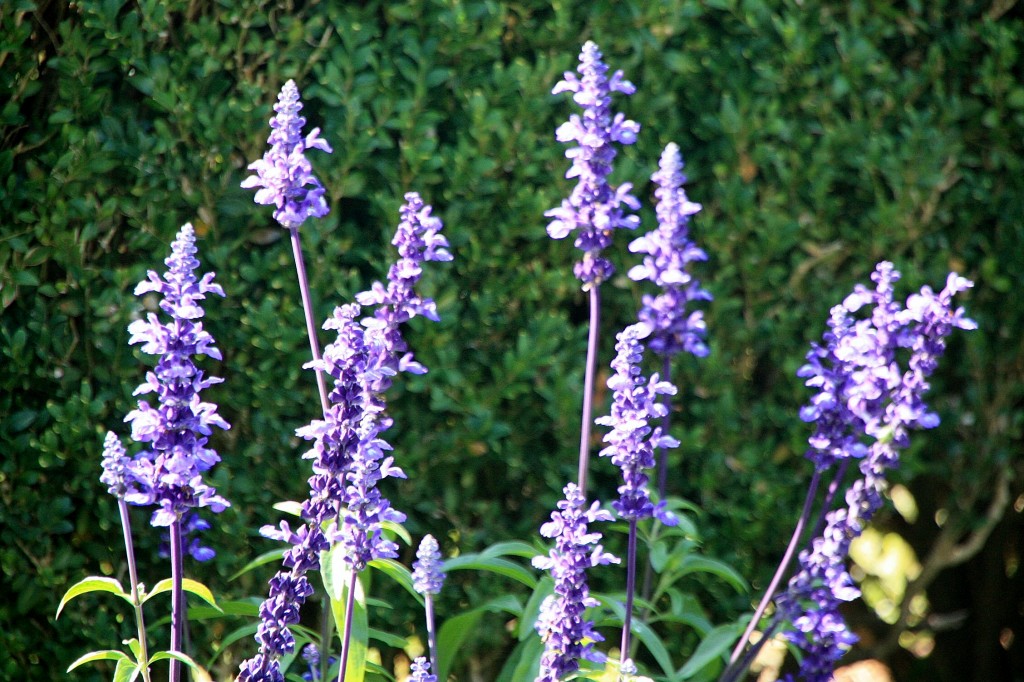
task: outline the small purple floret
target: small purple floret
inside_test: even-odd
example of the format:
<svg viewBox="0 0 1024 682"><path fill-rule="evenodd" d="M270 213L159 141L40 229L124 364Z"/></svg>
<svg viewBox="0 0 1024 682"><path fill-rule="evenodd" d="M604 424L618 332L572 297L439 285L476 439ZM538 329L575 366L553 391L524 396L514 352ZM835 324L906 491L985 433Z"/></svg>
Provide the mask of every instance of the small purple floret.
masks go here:
<svg viewBox="0 0 1024 682"><path fill-rule="evenodd" d="M442 559L438 543L432 535L426 535L421 541L417 551L417 560L413 564L413 571L412 575L414 588L420 595L436 595L440 593L445 579L445 575L442 569Z"/></svg>
<svg viewBox="0 0 1024 682"><path fill-rule="evenodd" d="M437 676L430 673L430 662L424 657L417 657L413 662L411 668L412 673L409 682L437 682Z"/></svg>

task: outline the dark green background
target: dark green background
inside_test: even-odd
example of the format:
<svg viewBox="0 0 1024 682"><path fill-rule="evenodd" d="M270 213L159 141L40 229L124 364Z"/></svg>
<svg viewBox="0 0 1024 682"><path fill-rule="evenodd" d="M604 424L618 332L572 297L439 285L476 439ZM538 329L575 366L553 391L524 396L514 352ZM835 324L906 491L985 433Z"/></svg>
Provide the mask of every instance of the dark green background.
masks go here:
<svg viewBox="0 0 1024 682"><path fill-rule="evenodd" d="M936 574L927 591L935 614L955 626L939 633L932 656L918 661L898 649L885 656L901 680L1023 679L1022 579L1021 465L1024 196L1024 14L1015 2L693 2L240 2L9 1L0 6L0 584L0 679L51 680L85 650L116 647L131 629L114 618L126 611L100 595L80 599L55 623L53 616L62 591L86 574L124 575L116 508L98 481L102 435L120 424L148 362L127 346L126 326L143 308L130 293L147 269L159 267L180 224L195 223L204 270L215 270L229 298L209 301L207 323L225 357L203 367L227 381L208 393L234 428L212 441L224 458L212 481L234 504L207 536L221 554L196 574L222 596L262 595L268 568L228 583L244 563L272 547L255 529L280 517L270 504L304 495L296 461L304 446L291 434L319 410L312 376L300 369L307 350L288 241L239 184L264 147L271 104L285 79L297 80L307 114L336 152L310 156L329 193L332 214L302 230L319 316L385 275L401 195L416 189L444 220L456 261L429 267L422 288L437 299L442 323L415 322L407 336L430 374L401 381L391 397L396 424L390 435L409 481L386 485L414 537L430 531L450 550L473 551L498 540L531 539L575 470L586 307L570 269L576 250L546 237L544 213L568 191L567 162L552 132L572 109L567 97L548 94L589 38L639 89L614 105L643 126L638 143L620 154L614 181L635 181L646 231L654 225L649 177L666 142L678 142L687 162L689 196L705 205L692 230L712 259L698 270L716 300L706 308L712 354L702 362L682 357L673 370L680 386L671 492L699 503L707 553L727 560L762 588L798 511L810 467L801 457L809 430L796 415L809 393L795 376L809 342L822 334L828 310L883 257L904 271L901 296L956 269L977 282L964 301L981 330L954 336L931 395L943 426L917 436L896 479L912 490L922 511L915 525L887 513L881 521L941 567L961 542L977 539L978 552ZM621 276L635 260L621 235L612 254L621 274L605 286L601 367L608 366L615 331L633 320L641 288ZM443 607L449 613L507 586L460 575ZM749 600L693 586L721 621L741 614ZM502 657L497 619L468 658L486 672ZM882 640L888 628L861 606L849 613L867 642ZM144 578L152 582L166 573L150 536L139 540ZM593 472L595 493L613 495L615 474L601 461ZM402 612L387 624L399 631L419 615ZM211 642L239 622L201 632Z"/></svg>

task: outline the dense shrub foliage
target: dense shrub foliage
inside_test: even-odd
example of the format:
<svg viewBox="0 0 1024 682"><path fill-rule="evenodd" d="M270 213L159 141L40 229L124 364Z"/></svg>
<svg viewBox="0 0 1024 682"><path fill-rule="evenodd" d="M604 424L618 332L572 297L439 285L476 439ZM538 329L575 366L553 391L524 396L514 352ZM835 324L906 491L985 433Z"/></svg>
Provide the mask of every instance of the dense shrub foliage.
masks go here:
<svg viewBox="0 0 1024 682"><path fill-rule="evenodd" d="M572 270L572 244L548 239L543 214L566 194L564 149L552 137L568 106L548 92L590 38L639 88L622 108L643 126L636 145L620 152L614 180L636 182L644 231L654 225L650 178L663 145L675 140L686 158L689 196L705 206L691 229L711 258L699 274L716 299L707 308L710 356L679 359L670 492L697 503L705 548L764 586L796 517L810 467L802 457L808 431L796 416L808 393L794 373L833 305L883 257L904 271L906 291L956 270L977 283L967 300L980 331L954 339L933 393L944 425L916 442L897 478L917 498L918 519L888 518L932 569L929 597L935 614L965 613L922 661L889 646L890 662L908 679L1002 679L1024 668L1020 554L1021 435L1024 394L1024 309L1017 300L1024 262L1024 15L1012 1L911 3L711 1L553 3L470 0L347 3L17 0L0 7L0 559L5 597L0 604L0 678L51 681L102 632L117 641L130 631L119 612L95 601L74 603L55 626L56 603L65 587L86 573L122 574L116 509L98 481L103 434L133 408L141 361L127 344L126 326L144 311L130 293L185 221L194 223L203 257L229 296L208 306L207 325L224 354L223 384L207 391L233 429L214 438L223 459L211 481L233 504L208 538L220 554L198 576L234 597L263 594L268 568L227 579L272 544L255 530L279 518L271 504L304 495L295 461L304 448L292 434L319 409L312 375L300 369L308 352L287 236L240 186L247 162L261 156L273 97L288 77L300 84L308 117L336 151L313 162L330 195L331 215L302 229L319 318L382 275L402 195L416 189L444 220L455 261L424 276L424 292L437 300L441 324L411 326L409 340L430 373L395 385L393 442L409 479L391 487L414 535L435 534L446 553L475 551L496 540L532 538L575 470L586 309ZM643 287L620 274L604 288L602 368L611 358L615 332L633 319ZM464 670L490 671L501 660L504 624L495 616L459 657ZM437 608L451 612L512 586L458 572ZM691 587L727 618L749 608L749 598L712 582ZM884 646L890 626L861 606L856 623ZM594 493L613 498L615 470L594 470ZM142 539L143 574L157 574L156 539ZM385 629L400 633L415 611L396 609ZM232 623L217 622L193 635L214 643ZM223 676L252 648L222 656ZM621 237L611 258L633 263Z"/></svg>

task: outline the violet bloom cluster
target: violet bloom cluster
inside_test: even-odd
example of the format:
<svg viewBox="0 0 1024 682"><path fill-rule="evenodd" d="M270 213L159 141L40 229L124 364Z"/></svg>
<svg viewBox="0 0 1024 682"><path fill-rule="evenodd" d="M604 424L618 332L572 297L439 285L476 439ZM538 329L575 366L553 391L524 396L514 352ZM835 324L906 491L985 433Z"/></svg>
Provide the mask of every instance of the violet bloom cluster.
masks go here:
<svg viewBox="0 0 1024 682"><path fill-rule="evenodd" d="M108 431L105 437L101 464L103 471L99 480L106 485L109 493L120 500L125 498L131 480L130 475L131 459L127 455L122 442L113 432Z"/></svg>
<svg viewBox="0 0 1024 682"><path fill-rule="evenodd" d="M445 575L442 569L442 559L439 546L435 538L427 534L422 540L417 550L417 560L413 564L412 580L415 591L422 595L435 595L439 594L443 586Z"/></svg>
<svg viewBox="0 0 1024 682"><path fill-rule="evenodd" d="M971 287L972 283L952 272L943 290L937 294L928 287L909 297L904 307L893 300L893 283L900 278L890 262L881 262L872 277L877 286L873 291L859 285L833 313L824 345L813 347L800 373L818 393L800 416L817 424L808 455L821 471L840 459L857 458L860 476L845 493L845 505L827 513L825 530L800 557L800 572L791 579L788 591L779 599L781 610L793 624L786 637L805 651L800 673L809 682L825 682L831 678L835 663L856 640L839 613L840 605L860 595L844 564L852 540L860 535L877 510L883 505L887 471L899 464L899 452L908 445L910 428L934 428L939 420L923 401L930 376L945 348L945 338L955 329L973 330L977 325L951 304L954 295ZM872 304L871 316L856 320L854 314Z"/></svg>
<svg viewBox="0 0 1024 682"><path fill-rule="evenodd" d="M623 210L623 205L635 211L639 208L639 202L630 192L632 185L625 182L615 190L608 182L616 152L614 143L629 145L635 143L640 125L611 110L612 92L632 95L636 88L618 71L607 77L608 66L602 61L602 54L593 42L586 42L579 57L579 77L568 71L553 90L553 94L572 91L574 100L583 110L582 116L575 114L555 131L558 141L577 143L564 154L573 162L565 177L578 179L578 183L568 198L560 206L544 213L552 219L547 228L548 234L555 239L562 239L577 230L575 246L584 252L583 259L573 267L576 277L583 282L583 289L588 290L609 278L615 272L612 263L601 256L601 251L611 245L613 232L617 228L636 229L640 218Z"/></svg>
<svg viewBox="0 0 1024 682"><path fill-rule="evenodd" d="M213 428L228 429L229 425L217 412L217 405L200 400L200 391L223 380L205 376L193 359L201 354L221 360L221 354L200 320L205 315L200 302L209 294L225 295L222 288L213 282L213 272L196 279L195 271L199 265L193 227L187 224L181 228L172 246L172 253L165 261L168 269L163 278L153 271L135 289L136 296L155 291L163 296L159 306L171 319L165 325L153 312L129 325L130 344L142 344L142 352L160 356L156 366L136 390L135 395L154 393L158 404L154 407L144 400L124 419L132 426L132 439L149 447L134 457L130 473L132 484L124 499L131 504L158 506L151 519L152 526L168 526L195 508L207 507L214 512L223 511L230 503L204 482L201 476L221 459L207 444Z"/></svg>
<svg viewBox="0 0 1024 682"><path fill-rule="evenodd" d="M437 682L437 676L430 673L430 663L426 658L421 656L416 658L413 662L411 668L411 673L410 682Z"/></svg>
<svg viewBox="0 0 1024 682"><path fill-rule="evenodd" d="M331 154L332 150L327 141L319 137L319 128L315 128L304 137L301 130L307 121L299 113L303 106L299 99L299 93L294 81L290 80L283 85L274 108L277 113L270 121L272 131L268 139L270 147L263 157L247 166L257 174L250 176L241 183L242 188L260 187L255 196L256 203L276 206L273 218L285 228L298 228L309 217L324 217L329 211L323 185L314 175L305 153L307 149L317 149Z"/></svg>
<svg viewBox="0 0 1024 682"><path fill-rule="evenodd" d="M683 186L686 182L681 155L677 144L669 143L661 156L659 170L651 176L656 185L658 228L632 242L629 247L632 252L645 254L643 263L632 268L628 274L633 281L650 280L663 290L658 296L644 294L639 319L653 328L649 348L659 355L670 356L685 351L699 357L705 357L709 351L704 341L706 329L702 310L687 312L692 301L712 301L712 297L689 272L690 263L707 260L707 254L689 238L689 218L701 210L700 204L689 201Z"/></svg>
<svg viewBox="0 0 1024 682"><path fill-rule="evenodd" d="M422 374L427 370L415 360L400 332L400 325L419 315L434 321L439 321L434 300L419 296L414 289L422 274L422 263L426 261L446 262L452 260L447 239L439 232L444 228L441 220L432 215L432 207L424 204L418 193L412 192L405 194L405 202L400 210L401 219L392 242L401 257L389 269L387 287L376 281L368 291L357 294L356 301L365 306L375 306L374 316L362 322L370 328L380 329L385 338L385 345L388 356L384 362L394 370ZM387 388L385 384L377 387L381 391Z"/></svg>
<svg viewBox="0 0 1024 682"><path fill-rule="evenodd" d="M603 637L595 630L593 622L585 618L585 610L599 603L589 595L586 573L587 569L595 566L619 562L618 558L604 551L599 543L602 534L588 530L588 524L600 521L609 521L614 518L609 512L600 509L600 503L596 501L587 509L584 497L575 484L571 483L564 488L565 499L559 502L549 521L540 528L542 536L555 540L555 545L547 556L535 557L532 562L536 568L549 571L554 581L554 593L544 600L535 626L545 645L536 682L555 682L565 675L578 670L580 658L600 663L605 657L593 649L593 643L603 641Z"/></svg>
<svg viewBox="0 0 1024 682"><path fill-rule="evenodd" d="M596 423L613 428L603 439L609 445L600 452L600 456L609 457L622 471L624 484L617 489L621 496L611 504L624 520L637 520L654 516L667 525L676 525L677 519L664 508L664 502L652 504L647 486L648 478L644 471L655 466L655 451L659 448L673 448L679 446L679 441L664 433L660 426L652 428L648 421L665 416L668 410L666 405L658 401L658 395L675 395L676 389L671 383L661 380L656 373L648 379L643 376L641 368L644 347L641 342L652 330L645 324L639 323L627 327L617 335L616 357L610 364L615 373L606 382L614 397L610 415L596 419Z"/></svg>

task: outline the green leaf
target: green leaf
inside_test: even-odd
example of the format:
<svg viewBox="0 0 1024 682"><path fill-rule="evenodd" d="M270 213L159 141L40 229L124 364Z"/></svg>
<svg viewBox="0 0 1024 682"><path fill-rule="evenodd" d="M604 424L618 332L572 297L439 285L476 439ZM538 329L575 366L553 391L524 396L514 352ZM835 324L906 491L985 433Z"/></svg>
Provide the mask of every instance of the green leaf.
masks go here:
<svg viewBox="0 0 1024 682"><path fill-rule="evenodd" d="M540 637L534 636L518 644L509 657L499 674L495 682L516 682L533 679L539 670L540 659L544 650L544 644Z"/></svg>
<svg viewBox="0 0 1024 682"><path fill-rule="evenodd" d="M274 504L272 509L297 517L301 517L302 509L302 503L295 501L283 501Z"/></svg>
<svg viewBox="0 0 1024 682"><path fill-rule="evenodd" d="M442 567L445 572L473 569L486 571L512 578L532 589L536 586L537 580L532 571L526 569L520 565L509 560L497 557L488 557L481 554L468 554L443 561Z"/></svg>
<svg viewBox="0 0 1024 682"><path fill-rule="evenodd" d="M707 665L724 654L735 641L742 631L742 625L734 623L717 626L707 634L698 646L692 657L687 662L673 677L673 679L684 680L694 676Z"/></svg>
<svg viewBox="0 0 1024 682"><path fill-rule="evenodd" d="M521 642L525 640L536 633L534 626L538 617L542 603L547 596L553 593L554 582L549 576L544 576L539 580L537 585L534 589L524 609L520 620L518 638Z"/></svg>
<svg viewBox="0 0 1024 682"><path fill-rule="evenodd" d="M648 624L633 615L630 629L632 636L636 636L644 645L658 663L665 674L671 675L675 669L667 649L661 640ZM607 618L597 624L613 624L621 627L625 620L625 606L621 600L595 594L594 596L604 608L611 610L616 616L615 620L610 622Z"/></svg>
<svg viewBox="0 0 1024 682"><path fill-rule="evenodd" d="M351 627L345 677L345 682L363 682L365 676L369 634L366 600L361 581L357 575L354 582L355 590L352 614L346 614L349 586L352 582L352 572L344 568L343 552L333 550L327 554L338 557L332 561L323 562L322 577L330 599L331 608L337 630L342 637L345 630L346 618L351 618Z"/></svg>
<svg viewBox="0 0 1024 682"><path fill-rule="evenodd" d="M280 561L288 548L280 548L269 551L262 554L248 563L241 569L228 578L232 581L256 568L274 561Z"/></svg>
<svg viewBox="0 0 1024 682"><path fill-rule="evenodd" d="M380 571L394 580L422 604L424 603L424 597L417 592L414 587L411 571L406 567L397 561L390 559L377 559L370 562L369 566Z"/></svg>
<svg viewBox="0 0 1024 682"><path fill-rule="evenodd" d="M521 605L517 599L510 595L505 595L489 601L482 605L447 619L438 632L437 644L438 652L438 669L437 676L439 680L446 680L456 652L460 650L466 638L475 631L481 617L487 612L507 612L514 616L521 616L523 610Z"/></svg>
<svg viewBox="0 0 1024 682"><path fill-rule="evenodd" d="M678 575L681 576L693 573L708 573L716 576L726 581L739 593L744 593L748 591L749 587L745 578L730 566L719 560L707 557L695 555L689 555L683 559Z"/></svg>
<svg viewBox="0 0 1024 682"><path fill-rule="evenodd" d="M196 580L185 578L182 582L182 590L198 596L206 602L214 609L220 610L212 593L206 586ZM143 601L144 603L149 601L153 597L159 594L172 591L174 586L173 579L169 578L165 578L159 582L146 596Z"/></svg>
<svg viewBox="0 0 1024 682"><path fill-rule="evenodd" d="M70 672L75 669L86 663L103 660L117 660L115 661L125 660L131 662L130 658L123 652L115 650L103 650L88 653L78 658L68 667L66 672Z"/></svg>
<svg viewBox="0 0 1024 682"><path fill-rule="evenodd" d="M117 661L113 678L113 682L131 682L136 679L141 673L141 668L139 664L127 659L122 659Z"/></svg>
<svg viewBox="0 0 1024 682"><path fill-rule="evenodd" d="M192 676L193 682L212 682L212 678L207 671L189 656L181 652L165 651L159 651L150 658L150 662L155 662L170 659L174 659L189 666L192 672Z"/></svg>
<svg viewBox="0 0 1024 682"><path fill-rule="evenodd" d="M63 608L70 601L78 596L92 592L108 592L120 597L129 603L133 603L131 596L124 591L120 583L116 579L97 576L90 576L80 581L67 590L61 600L55 617L59 618Z"/></svg>

